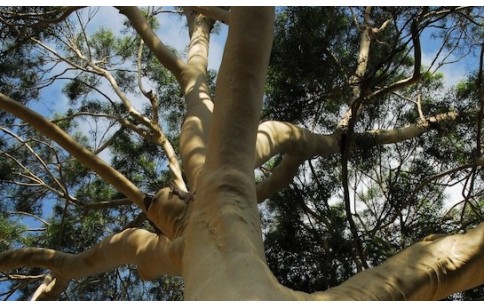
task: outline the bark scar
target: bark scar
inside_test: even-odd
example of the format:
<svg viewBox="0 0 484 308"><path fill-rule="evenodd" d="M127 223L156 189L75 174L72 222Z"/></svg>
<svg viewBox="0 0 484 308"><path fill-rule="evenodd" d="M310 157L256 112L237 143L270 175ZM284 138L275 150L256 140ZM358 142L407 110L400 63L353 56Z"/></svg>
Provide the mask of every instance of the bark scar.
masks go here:
<svg viewBox="0 0 484 308"><path fill-rule="evenodd" d="M174 195L176 195L187 204L191 201L194 200L195 192L187 192L182 190L175 186L175 184L171 183L169 187L170 187L171 191Z"/></svg>

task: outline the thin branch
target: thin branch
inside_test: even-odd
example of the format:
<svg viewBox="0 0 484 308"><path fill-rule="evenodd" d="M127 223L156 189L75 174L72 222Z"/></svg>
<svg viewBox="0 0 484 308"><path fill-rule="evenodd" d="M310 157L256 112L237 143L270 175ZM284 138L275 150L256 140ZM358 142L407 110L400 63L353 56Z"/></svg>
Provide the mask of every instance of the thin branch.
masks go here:
<svg viewBox="0 0 484 308"><path fill-rule="evenodd" d="M151 122L149 126L154 135L152 140L157 144L162 147L169 161L169 168L173 181L177 188L186 191L188 190L182 176L180 167L172 145L168 140L160 126L158 118L159 102L158 97L151 91L147 92L144 88L142 82L141 62L143 46L144 44L142 39L139 46L137 59L138 77L138 86L143 95L150 100L152 108L152 113Z"/></svg>
<svg viewBox="0 0 484 308"><path fill-rule="evenodd" d="M77 11L76 14L78 21L80 25L81 31L86 45L88 54L89 60L92 60L92 56L91 49L87 35L86 30L86 26L88 25L84 25L80 17L80 15Z"/></svg>
<svg viewBox="0 0 484 308"><path fill-rule="evenodd" d="M421 93L419 93L417 97L417 101L416 102L417 108L421 121L426 121L426 119L423 113L422 106L421 97Z"/></svg>
<svg viewBox="0 0 484 308"><path fill-rule="evenodd" d="M372 29L369 24L372 7L370 6L365 8L363 25L358 27L361 29L360 39L360 43L357 61L357 66L353 74L349 79L349 83L352 93L350 101L350 106L339 122L336 129L339 130L349 130L349 125L351 121L353 121L359 111L362 104L362 94L364 91L362 81L367 69L370 49L372 38Z"/></svg>
<svg viewBox="0 0 484 308"><path fill-rule="evenodd" d="M81 204L85 207L91 209L95 209L110 208L128 205L133 203L130 199L126 198L123 198L119 199L105 201L93 202L85 204Z"/></svg>
<svg viewBox="0 0 484 308"><path fill-rule="evenodd" d="M150 120L141 114L134 108L129 100L126 96L124 92L120 89L116 81L110 72L100 67L85 57L78 48L71 44L70 46L73 50L82 60L86 61L87 65L92 68L94 72L104 77L110 84L114 91L125 106L129 114L145 125L150 127Z"/></svg>
<svg viewBox="0 0 484 308"><path fill-rule="evenodd" d="M52 173L42 158L31 148L29 144L17 135L11 131L1 126L0 125L0 130L1 130L13 137L24 146L28 149L28 150L36 159L42 166L47 173L51 178L65 194L67 194L67 190Z"/></svg>
<svg viewBox="0 0 484 308"><path fill-rule="evenodd" d="M48 228L28 228L30 229L26 229L19 231L22 232L43 232L48 230Z"/></svg>
<svg viewBox="0 0 484 308"><path fill-rule="evenodd" d="M149 98L148 93L144 88L142 82L142 75L141 62L143 47L144 43L142 39L141 38L138 50L137 61L138 85L139 88L142 93L145 97Z"/></svg>
<svg viewBox="0 0 484 308"><path fill-rule="evenodd" d="M30 275L12 274L2 273L7 279L14 280L38 280L44 277L44 275Z"/></svg>
<svg viewBox="0 0 484 308"><path fill-rule="evenodd" d="M479 65L479 69L478 74L476 80L476 85L477 93L479 101L480 108L478 113L477 122L476 143L475 156L475 160L481 158L481 152L482 154L481 145L482 123L484 116L484 100L482 87L483 87L482 81L483 79L482 74L484 60L484 42L481 46ZM464 190L466 189L469 178L467 179L465 184L463 188L463 194L465 202L464 205L464 210L468 203L470 204L472 209L478 217L482 218L482 215L478 209L474 206L472 202L469 202L470 196L472 194L477 173L477 164L474 164L470 176L470 181L467 195L464 194Z"/></svg>
<svg viewBox="0 0 484 308"><path fill-rule="evenodd" d="M78 112L76 113L75 113L65 117L55 119L50 122L55 123L56 123L64 121L68 121L76 117L90 116L93 117L100 117L117 120L119 119L119 117L108 114L104 114L88 112Z"/></svg>
<svg viewBox="0 0 484 308"><path fill-rule="evenodd" d="M469 8L468 6L462 6L460 7L452 7L447 9L447 8L437 11L437 10L429 12L422 16L422 19L429 19L433 17L437 17L440 16L440 17L448 15L449 13L456 12Z"/></svg>
<svg viewBox="0 0 484 308"><path fill-rule="evenodd" d="M360 237L358 233L357 227L353 219L353 215L351 211L351 206L349 190L349 173L348 168L350 149L350 140L342 140L341 159L342 170L341 177L342 186L343 190L344 206L347 219L349 223L350 229L355 245L356 263L358 271L359 273L362 269L361 267L368 269L369 268L364 251L363 245L361 241ZM353 128L352 121L353 122L350 118L350 123L351 131L353 131L352 126ZM347 137L348 135L342 135Z"/></svg>
<svg viewBox="0 0 484 308"><path fill-rule="evenodd" d="M60 191L47 184L40 178L34 174L17 159L11 155L5 152L1 153L0 153L13 161L21 168L26 172L26 174L18 172L14 172L13 174L23 178L26 178L34 183L29 183L21 182L13 180L3 180L1 182L14 184L19 186L32 187L42 187L46 189L63 198L68 197L65 191Z"/></svg>
<svg viewBox="0 0 484 308"><path fill-rule="evenodd" d="M418 93L417 98L417 100L413 100L400 94L397 92L390 93L398 97L413 103L417 106L417 110L421 121L425 123L426 119L423 113L422 106L421 97L421 93Z"/></svg>
<svg viewBox="0 0 484 308"><path fill-rule="evenodd" d="M31 13L23 13L8 11L1 12L5 14L10 14L9 18L20 20L38 20L37 22L32 24L28 24L27 26L32 27L37 27L48 24L58 23L66 19L74 12L83 8L86 6L69 6L71 7L66 7L62 9L62 14L55 18L46 18L40 19L38 18L49 14L53 12ZM9 25L16 26L26 26L26 24L18 24L8 23Z"/></svg>
<svg viewBox="0 0 484 308"><path fill-rule="evenodd" d="M49 121L39 114L10 98L2 93L0 93L0 107L6 111L9 112L28 123L42 134L59 144L63 148L87 167L95 171L99 176L112 185L119 191L124 194L140 207L144 209L144 201L145 194L140 191L133 183L115 169L103 161L72 138L57 126Z"/></svg>
<svg viewBox="0 0 484 308"><path fill-rule="evenodd" d="M100 146L92 153L96 155L97 155L103 151L103 150L112 145L116 138L124 131L125 127L120 127L113 135Z"/></svg>
<svg viewBox="0 0 484 308"><path fill-rule="evenodd" d="M31 40L35 42L49 52L54 55L59 59L63 61L73 67L78 69L82 71L89 72L93 72L86 69L86 68L79 65L62 56L56 51L49 47L39 40L34 38L31 38Z"/></svg>
<svg viewBox="0 0 484 308"><path fill-rule="evenodd" d="M33 214L21 211L15 211L11 212L7 212L7 214L12 215L23 215L32 217L38 220L44 224L44 225L49 226L50 226L50 223L49 223L38 216Z"/></svg>
<svg viewBox="0 0 484 308"><path fill-rule="evenodd" d="M159 101L157 97L153 92L152 90L148 92L144 88L142 82L142 70L141 61L144 42L141 39L138 50L137 63L138 86L143 95L147 98L148 98L151 104L152 108L152 113L151 122L158 128L159 128L158 124L159 124L158 118L159 108Z"/></svg>
<svg viewBox="0 0 484 308"><path fill-rule="evenodd" d="M419 29L419 24L417 19L413 19L411 26L411 31L413 44L414 56L414 63L413 74L410 78L403 79L391 84L384 87L374 92L367 96L368 99L375 98L383 95L389 93L393 92L413 84L417 82L421 79L421 49Z"/></svg>

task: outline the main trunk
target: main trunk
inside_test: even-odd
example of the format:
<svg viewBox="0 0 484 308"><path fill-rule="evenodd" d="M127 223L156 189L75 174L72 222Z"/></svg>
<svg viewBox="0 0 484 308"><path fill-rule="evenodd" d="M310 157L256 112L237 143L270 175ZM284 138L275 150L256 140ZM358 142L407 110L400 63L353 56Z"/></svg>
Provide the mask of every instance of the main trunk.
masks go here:
<svg viewBox="0 0 484 308"><path fill-rule="evenodd" d="M187 300L236 300L240 299L251 300L271 300L294 299L288 289L281 286L269 270L265 260L259 215L257 211L255 197L248 203L246 195L254 195L254 184L239 172L227 170L202 172L199 184L200 191L197 195L197 200L189 210L190 220L185 231L185 246L182 271L185 283L185 295Z"/></svg>

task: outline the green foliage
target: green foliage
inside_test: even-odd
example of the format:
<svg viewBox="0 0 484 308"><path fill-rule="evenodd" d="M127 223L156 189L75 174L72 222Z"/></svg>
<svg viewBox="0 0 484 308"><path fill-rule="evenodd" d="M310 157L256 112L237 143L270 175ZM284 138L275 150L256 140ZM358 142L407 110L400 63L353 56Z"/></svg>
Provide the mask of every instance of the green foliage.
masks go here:
<svg viewBox="0 0 484 308"><path fill-rule="evenodd" d="M352 248L351 241L348 237L347 226L344 220L344 212L341 207L323 208L318 208L318 217L324 216L325 224L303 210L307 206L303 197L308 191L299 191L297 189L284 191L276 197L272 198L269 204L272 208L277 208L270 229L265 238L266 253L269 266L281 283L288 287L307 292L312 292L329 288L337 285L354 274L354 269L352 265ZM312 221L310 227L302 222L305 220Z"/></svg>
<svg viewBox="0 0 484 308"><path fill-rule="evenodd" d="M108 29L101 28L92 35L90 43L93 52L92 56L99 61L103 61L103 59L107 59L112 57L112 51L115 40L114 34Z"/></svg>
<svg viewBox="0 0 484 308"><path fill-rule="evenodd" d="M15 224L8 220L6 216L4 214L0 213L0 251L5 251L12 248L12 244L16 240L17 240L20 234L21 229L19 225Z"/></svg>
<svg viewBox="0 0 484 308"><path fill-rule="evenodd" d="M13 166L6 160L1 160L0 163L0 179L1 181L5 180L9 180L12 179Z"/></svg>
<svg viewBox="0 0 484 308"><path fill-rule="evenodd" d="M354 60L353 56L355 45L350 43L358 38L349 32L350 21L342 8L292 7L284 10L277 16L276 25L276 32L268 78L268 95L264 107L264 117L298 123L303 123L309 119L316 118L323 112L331 117L319 120L327 122L323 126L330 127L343 101L344 96L340 99L341 93L348 93L344 80L347 72L343 71L338 62L349 63ZM315 109L320 111L316 114L312 113ZM338 59L334 58L334 54L338 55Z"/></svg>
<svg viewBox="0 0 484 308"><path fill-rule="evenodd" d="M372 138L360 139L357 148L351 150L348 164L351 200L351 210L363 248L366 261L371 266L376 266L397 252L431 233L453 233L482 221L482 208L472 201L465 208L448 212L449 205L443 188L468 176L469 170L458 171L450 176L425 182L434 175L469 163L474 156L477 136L475 113L478 99L475 78L459 83L455 89L444 89L444 77L442 73L433 73L423 66L421 82L398 91L398 95L392 94L375 98L366 103L357 118L354 130L360 133L375 129L390 129L403 127L420 119L415 100L421 95L421 106L425 117L455 110L461 114L458 123L436 125L428 132L417 138L393 145L377 146ZM355 28L354 20L362 20L363 8L288 7L278 10L273 51L270 62L267 90L263 116L267 118L295 122L322 132L332 132L351 101L351 86L348 81L356 69L360 34ZM311 292L338 285L356 272L358 258L341 195L341 159L337 156L318 158L312 161L313 168L301 168L292 186L271 199L265 218L265 244L269 265L281 283L291 288ZM414 62L412 44L404 29L418 13L419 8L377 7L371 11L371 24L378 27L391 16L393 22L373 37L368 66L361 84L366 91L371 92L412 75ZM470 48L472 41L451 40L445 48ZM457 30L448 25L442 31L453 36ZM462 22L461 16L449 15L443 19ZM429 24L434 23L441 24L441 20L428 20ZM482 189L482 178L475 183Z"/></svg>
<svg viewBox="0 0 484 308"><path fill-rule="evenodd" d="M76 101L76 100L90 92L92 89L87 85L86 81L82 81L80 77L74 79L70 82L66 83L63 89L63 93L68 97L70 101Z"/></svg>
<svg viewBox="0 0 484 308"><path fill-rule="evenodd" d="M470 163L477 153L478 121L475 111L480 102L476 71L451 89L444 89L444 76L422 67L422 77L419 83L364 102L362 111L357 115L354 131L360 133L375 129L393 129L417 122L420 118L415 102L419 94L424 115L430 116L451 110L459 111L458 123L433 125L430 131L416 138L392 145L375 146L375 138L360 139L356 149L351 150L348 161L352 216L348 217L342 197L342 156L317 157L301 166L292 184L261 206L266 253L269 266L281 283L296 290L312 292L336 286L356 273L361 262L350 227L349 218L355 222L366 263L375 267L392 255L428 234L456 232L483 221L483 174L481 170L464 169L447 176L429 181L433 175ZM159 99L159 113L153 116L151 104L138 87L138 50L141 40L126 20L120 35L106 28L97 28L94 33L84 32L93 15L74 14L65 21L56 23L38 23L40 18L56 19L62 12L61 8L35 7L0 8L0 92L24 103L35 101L43 88L67 97L68 107L50 104L61 99L54 94L37 105L55 109L54 122L87 148L94 150L114 135L112 142L102 156L143 191L153 193L170 182L165 155L159 147L120 124L113 118L128 119L140 129L140 124L126 109L105 79L85 65L89 61L111 73L119 87L141 113L149 118L157 117L174 148L179 149L179 133L185 110L184 98L176 80L144 45L141 56L141 76L144 87ZM108 202L125 197L59 147L0 110L0 125L20 135L39 157L35 157L25 145L4 134L0 133L0 251L25 245L55 248L72 254L84 251L112 233L123 229L137 218L140 212L134 205L114 206ZM354 23L363 20L364 7L286 7L277 9L275 37L261 119L290 121L318 132L332 133L353 98L354 85L349 82L356 69L361 33ZM374 7L369 22L376 28L391 17L391 23L374 35L367 69L361 79L360 88L369 93L413 75L414 55L409 26L420 11L435 8L401 7ZM60 299L91 300L171 300L183 298L183 281L179 278L165 276L151 282L142 282L133 267L122 268L73 281ZM434 27L435 37L450 38L443 47L455 55L478 49L482 32L471 19L471 13L483 9L469 8L458 14L446 14L421 22L420 27ZM469 189L472 175L475 195L462 205L449 210L444 188L457 182ZM38 38L55 47L61 56L82 68L65 67L56 58L34 44L31 38ZM33 224L30 218L8 214L15 211L36 215L47 221L45 231L25 231ZM158 9L146 8L143 13L154 30L159 30ZM38 284L30 283L19 288L16 297L27 300ZM482 296L482 289L457 294L454 299L467 299ZM207 81L210 95L214 98L216 72L208 71ZM281 156L277 156L265 164L265 169L272 169L280 162ZM42 274L40 269L20 271L25 274ZM150 230L149 222L145 221L138 226ZM5 283L9 289L16 289L15 283ZM72 47L77 48L84 58L80 57Z"/></svg>
<svg viewBox="0 0 484 308"><path fill-rule="evenodd" d="M469 78L469 79L461 81L457 84L455 88L456 94L456 98L459 100L465 100L470 99L478 93L477 90L476 78L472 77Z"/></svg>

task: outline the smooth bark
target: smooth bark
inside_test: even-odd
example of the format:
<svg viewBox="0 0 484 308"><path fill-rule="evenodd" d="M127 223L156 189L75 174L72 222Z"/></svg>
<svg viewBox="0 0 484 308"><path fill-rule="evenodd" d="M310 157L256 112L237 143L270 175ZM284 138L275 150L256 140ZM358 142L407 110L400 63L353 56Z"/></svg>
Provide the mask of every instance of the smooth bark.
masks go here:
<svg viewBox="0 0 484 308"><path fill-rule="evenodd" d="M128 264L136 266L141 279L148 280L157 278L164 274L179 275L181 271L180 257L183 249L179 241L172 242L163 236L139 229L127 229L105 239L89 249L78 254L71 254L44 248L24 248L0 253L0 271L10 270L21 267L38 267L50 269L52 276L45 281L41 293L48 293L52 292L58 295L64 290L70 280L110 270L119 266ZM53 295L45 294L45 299L52 299Z"/></svg>
<svg viewBox="0 0 484 308"><path fill-rule="evenodd" d="M317 134L289 123L272 121L259 124L265 81L271 48L274 22L274 9L235 7L229 11L200 7L186 8L190 38L187 63L183 62L165 46L152 30L138 8L122 7L118 10L126 16L146 44L158 59L178 80L186 102L187 112L181 129L180 152L190 193L179 183L171 188L161 188L151 200L122 175L79 144L54 124L21 104L0 93L0 108L15 115L54 141L143 209L162 235L138 229L127 229L78 254L69 254L44 248L24 248L0 253L0 272L22 267L43 267L51 270L34 295L33 299L56 299L72 279L108 270L126 264L136 265L141 279L154 279L163 274L182 275L185 285L185 299L266 300L364 300L441 299L455 292L484 284L484 223L467 233L448 236L431 236L390 258L380 266L364 271L335 288L312 294L293 291L281 285L268 268L264 253L260 217L256 204L288 185L301 163L316 156L327 156L341 153L343 143L341 131L326 135ZM347 149L396 143L414 138L443 123L456 120L458 114L451 112L418 121L406 127L389 130L350 134ZM218 77L214 103L209 95L206 81L210 33L213 22L210 18L230 21L229 33ZM358 83L365 73L373 28L369 28L370 9L366 9L357 68L354 74L353 104L362 93ZM285 156L269 177L256 187L253 170L281 152ZM420 64L414 64L414 76L369 95L375 96L417 81L420 73ZM149 127L153 122L132 110L123 93L117 93L129 111ZM412 26L415 58L421 59L416 22ZM98 73L110 80L115 90L119 89L107 71L99 69ZM171 160L174 156L173 148L164 148ZM164 135L159 131L157 142L162 145ZM123 199L109 205L125 204L127 200ZM346 125L353 113L339 123ZM124 123L126 127L136 130L131 123ZM480 157L474 164L482 164Z"/></svg>

